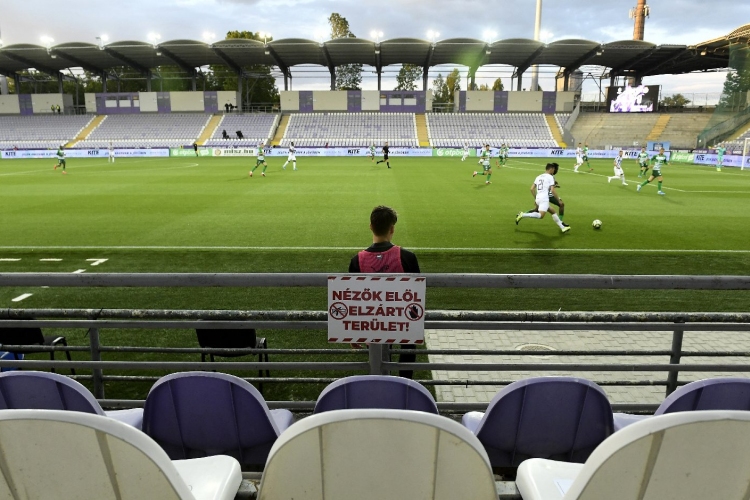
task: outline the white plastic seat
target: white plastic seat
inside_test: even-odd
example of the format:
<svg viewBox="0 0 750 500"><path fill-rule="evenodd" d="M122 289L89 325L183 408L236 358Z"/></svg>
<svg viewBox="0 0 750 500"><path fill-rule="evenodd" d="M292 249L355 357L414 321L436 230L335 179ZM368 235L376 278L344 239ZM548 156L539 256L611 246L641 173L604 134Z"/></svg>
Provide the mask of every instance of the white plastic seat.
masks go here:
<svg viewBox="0 0 750 500"><path fill-rule="evenodd" d="M331 411L310 416L294 424L281 435L271 450L263 475L258 496L259 500L289 499L328 500L356 499L361 500L409 500L418 499L441 500L456 499L497 500L495 483L486 453L477 438L455 421L437 415L407 410L347 410Z"/></svg>
<svg viewBox="0 0 750 500"><path fill-rule="evenodd" d="M45 410L2 410L0 414L0 441L3 450L0 456L0 498L17 499L104 500L141 500L145 499L176 500L233 500L242 481L239 463L231 457L221 456L179 461L171 461L160 447L141 431L106 417L78 412Z"/></svg>
<svg viewBox="0 0 750 500"><path fill-rule="evenodd" d="M667 414L633 424L609 437L593 452L585 464L573 464L541 459L526 460L519 466L516 483L523 500L588 500L611 499L674 500L702 500L706 499L739 500L748 498L750 479L750 411L698 411Z"/></svg>

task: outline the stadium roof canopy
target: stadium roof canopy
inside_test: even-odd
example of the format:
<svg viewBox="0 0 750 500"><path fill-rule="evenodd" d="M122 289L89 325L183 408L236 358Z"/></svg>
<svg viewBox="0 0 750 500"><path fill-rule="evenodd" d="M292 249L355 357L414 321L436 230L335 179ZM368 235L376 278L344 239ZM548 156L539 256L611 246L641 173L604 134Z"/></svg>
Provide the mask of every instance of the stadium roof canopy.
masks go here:
<svg viewBox="0 0 750 500"><path fill-rule="evenodd" d="M657 45L642 41L626 40L602 44L591 40L569 39L548 43L518 38L489 42L468 38L458 38L432 42L410 38L400 38L376 42L359 38L343 38L320 42L304 39L281 39L265 43L253 40L229 39L210 44L192 40L174 40L156 44L137 41L120 41L101 46L82 42L66 43L48 47L31 44L16 44L0 48L0 73L10 76L31 68L55 75L68 68L79 68L100 74L124 65L147 75L153 68L174 64L193 75L198 67L209 65L224 65L239 73L251 65L277 66L287 77L291 77L290 68L298 65L309 64L327 67L333 75L337 66L356 63L374 66L380 74L383 67L398 64L413 64L428 70L435 65L452 64L468 66L472 75L480 66L497 64L514 66L519 76L533 65L548 65L560 67L566 77L583 65L596 65L610 69L610 75L645 76L663 74L677 74L728 68L729 52L732 45L750 43L750 23L733 31L724 37L690 46L680 45Z"/></svg>

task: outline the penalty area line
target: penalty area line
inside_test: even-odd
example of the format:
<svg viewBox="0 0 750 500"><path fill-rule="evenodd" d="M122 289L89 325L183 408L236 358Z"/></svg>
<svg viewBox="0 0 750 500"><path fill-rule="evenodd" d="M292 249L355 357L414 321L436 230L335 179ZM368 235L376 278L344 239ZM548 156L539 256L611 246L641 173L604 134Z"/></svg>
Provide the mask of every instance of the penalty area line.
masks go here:
<svg viewBox="0 0 750 500"><path fill-rule="evenodd" d="M407 246L408 249L416 251L439 252L503 252L507 253L522 252L554 252L577 253L663 253L686 254L750 254L750 249L694 249L626 248L535 248L523 247L519 248L509 247L423 247ZM0 246L0 250L147 250L161 250L165 251L180 250L237 251L359 251L363 247L331 246ZM85 270L79 270L75 272L85 272Z"/></svg>

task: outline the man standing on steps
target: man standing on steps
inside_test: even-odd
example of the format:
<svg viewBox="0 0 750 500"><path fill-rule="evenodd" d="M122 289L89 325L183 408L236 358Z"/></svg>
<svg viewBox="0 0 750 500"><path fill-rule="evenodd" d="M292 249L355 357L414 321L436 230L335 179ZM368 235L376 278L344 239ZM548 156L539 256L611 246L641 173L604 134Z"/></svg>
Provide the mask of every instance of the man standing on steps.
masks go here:
<svg viewBox="0 0 750 500"><path fill-rule="evenodd" d="M361 251L350 260L349 273L421 273L416 255L411 252L391 243L397 219L397 212L392 208L385 206L377 206L372 211L370 217L370 229L373 235L373 244L365 250ZM402 353L399 357L399 362L416 362L416 353ZM407 378L413 378L413 370L399 370L399 376ZM411 350L416 349L416 345L401 345L401 350Z"/></svg>
<svg viewBox="0 0 750 500"><path fill-rule="evenodd" d="M383 159L376 162L376 164L379 164L385 162L388 168L390 169L391 167L389 161L389 149L388 142L385 142L383 148L382 147L383 155Z"/></svg>

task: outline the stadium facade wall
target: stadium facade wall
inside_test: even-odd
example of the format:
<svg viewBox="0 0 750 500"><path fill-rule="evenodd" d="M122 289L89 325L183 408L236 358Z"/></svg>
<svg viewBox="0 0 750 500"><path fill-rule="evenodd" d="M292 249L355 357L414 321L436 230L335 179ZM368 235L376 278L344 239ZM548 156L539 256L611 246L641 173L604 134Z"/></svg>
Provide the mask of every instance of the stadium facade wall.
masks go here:
<svg viewBox="0 0 750 500"><path fill-rule="evenodd" d="M20 104L18 95L2 95L0 98L0 114L20 114Z"/></svg>
<svg viewBox="0 0 750 500"><path fill-rule="evenodd" d="M496 113L515 112L542 112L550 114L557 112L572 112L580 94L576 92L544 92L512 91L456 91L454 98L454 112L492 112ZM429 110L432 107L430 102Z"/></svg>
<svg viewBox="0 0 750 500"><path fill-rule="evenodd" d="M188 91L184 92L134 92L85 94L86 113L107 114L167 113L174 112L200 112L213 113L222 111L227 103L237 107L239 99L237 91L203 91L193 92Z"/></svg>
<svg viewBox="0 0 750 500"><path fill-rule="evenodd" d="M556 107L555 112L571 113L574 109L580 96L580 92L562 91L558 91L556 94Z"/></svg>
<svg viewBox="0 0 750 500"><path fill-rule="evenodd" d="M279 92L282 112L348 112L375 111L397 113L424 113L427 109L431 110L432 97L430 92L418 91L367 91L350 90L346 91L285 91Z"/></svg>

